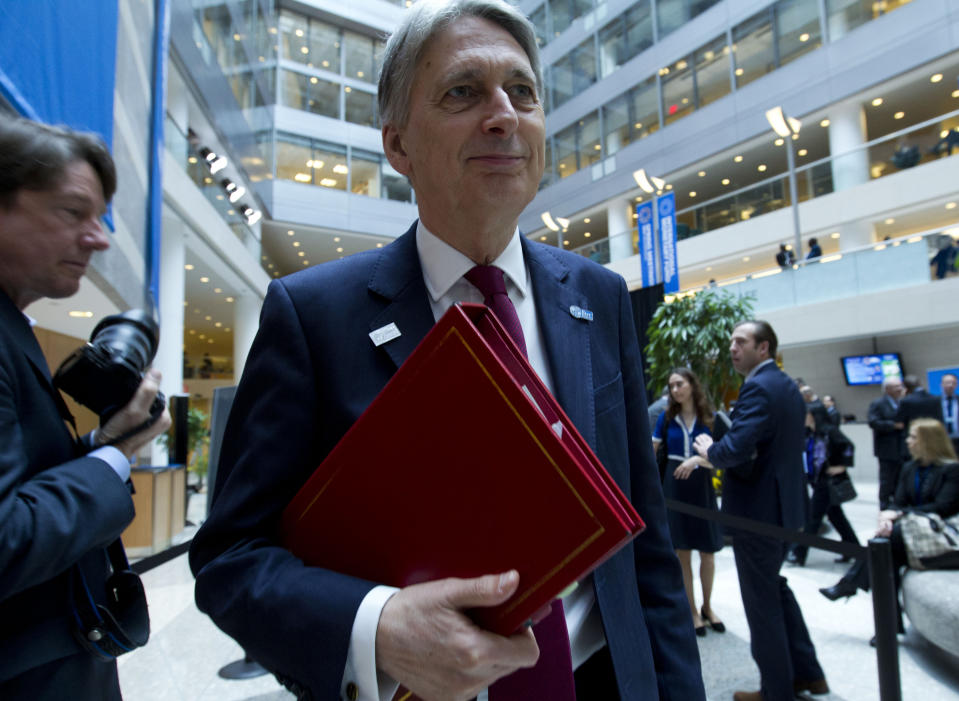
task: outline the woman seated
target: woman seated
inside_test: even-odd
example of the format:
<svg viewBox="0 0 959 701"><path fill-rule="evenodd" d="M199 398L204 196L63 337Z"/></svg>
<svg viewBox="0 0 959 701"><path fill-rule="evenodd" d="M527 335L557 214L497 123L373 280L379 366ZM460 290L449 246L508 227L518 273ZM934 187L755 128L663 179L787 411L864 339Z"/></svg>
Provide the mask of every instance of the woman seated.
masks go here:
<svg viewBox="0 0 959 701"><path fill-rule="evenodd" d="M890 538L894 568L894 578L897 594L900 587L900 568L907 563L906 546L903 540L899 520L905 514L911 512L934 512L945 519L959 513L959 463L943 423L934 419L922 418L910 422L906 444L912 459L904 465L900 473L893 499L887 509L880 511L877 536ZM819 589L821 593L831 600L852 596L858 589L869 590L868 566L865 560L858 560L834 586ZM901 607L898 629L902 632Z"/></svg>
<svg viewBox="0 0 959 701"><path fill-rule="evenodd" d="M692 371L686 368L672 369L668 379L669 398L666 410L660 416L652 434L654 454L662 441L666 441L667 461L663 487L665 497L705 508L717 509L715 492L712 485L712 470L710 462L694 453L693 442L702 433L712 434L714 416L698 379ZM725 632L725 626L712 610L710 602L715 572L715 553L723 547L722 535L718 523L669 510L667 514L672 541L681 565L685 588L697 635L706 636L707 625L717 632ZM691 556L693 549L700 552L700 577L703 595L703 605L698 610L695 601Z"/></svg>

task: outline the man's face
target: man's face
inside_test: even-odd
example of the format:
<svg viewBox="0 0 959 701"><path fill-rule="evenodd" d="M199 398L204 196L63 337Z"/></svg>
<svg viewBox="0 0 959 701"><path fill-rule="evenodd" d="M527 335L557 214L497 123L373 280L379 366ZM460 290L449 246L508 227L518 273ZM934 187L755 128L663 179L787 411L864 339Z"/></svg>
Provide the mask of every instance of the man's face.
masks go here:
<svg viewBox="0 0 959 701"><path fill-rule="evenodd" d="M0 205L0 286L21 310L41 297L62 298L75 294L93 252L108 248L109 242L101 227L99 219L106 209L101 183L92 167L85 161L75 161L66 168L60 183L50 190L19 190L10 208Z"/></svg>
<svg viewBox="0 0 959 701"><path fill-rule="evenodd" d="M745 376L759 363L769 358L767 340L757 344L755 338L753 325L747 323L739 326L733 331L730 344L730 352L734 369L740 374Z"/></svg>
<svg viewBox="0 0 959 701"><path fill-rule="evenodd" d="M886 383L886 392L890 397L894 399L898 399L902 395L903 391L902 383L898 380L893 380Z"/></svg>
<svg viewBox="0 0 959 701"><path fill-rule="evenodd" d="M943 395L949 397L954 395L957 387L957 379L954 375L949 374L942 376L941 385Z"/></svg>
<svg viewBox="0 0 959 701"><path fill-rule="evenodd" d="M533 72L526 53L509 33L490 21L474 17L462 17L431 39L418 65L411 91L409 117L406 126L386 125L383 130L384 147L392 166L412 180L423 220L440 222L479 207L502 211L516 217L535 195L544 169L545 119Z"/></svg>

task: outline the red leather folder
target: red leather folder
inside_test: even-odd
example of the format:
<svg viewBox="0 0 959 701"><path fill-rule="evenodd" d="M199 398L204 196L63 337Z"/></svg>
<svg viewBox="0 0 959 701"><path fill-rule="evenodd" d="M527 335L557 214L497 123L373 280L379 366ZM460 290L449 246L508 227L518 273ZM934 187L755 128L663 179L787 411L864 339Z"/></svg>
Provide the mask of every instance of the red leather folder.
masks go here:
<svg viewBox="0 0 959 701"><path fill-rule="evenodd" d="M643 522L490 310L481 304L454 305L429 332L372 403L328 455L284 511L280 530L284 544L306 563L397 587L448 577L472 577L515 569L521 574L518 592L501 606L471 610L470 614L481 627L508 636L539 610L641 532Z"/></svg>

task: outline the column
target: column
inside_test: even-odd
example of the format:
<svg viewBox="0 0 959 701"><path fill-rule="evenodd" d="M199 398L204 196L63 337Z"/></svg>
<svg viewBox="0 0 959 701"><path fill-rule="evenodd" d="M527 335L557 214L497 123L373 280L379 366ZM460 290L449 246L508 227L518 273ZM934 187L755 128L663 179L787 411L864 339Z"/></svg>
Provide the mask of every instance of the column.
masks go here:
<svg viewBox="0 0 959 701"><path fill-rule="evenodd" d="M867 149L861 149L848 153L866 142L865 112L856 100L844 103L839 103L831 108L829 114L829 147L834 159L831 164L834 191L838 192L869 181L869 159Z"/></svg>
<svg viewBox="0 0 959 701"><path fill-rule="evenodd" d="M609 260L613 261L628 258L634 254L633 243L633 237L634 221L631 215L632 213L631 203L629 199L617 199L610 202L607 207L607 228L609 240Z"/></svg>
<svg viewBox="0 0 959 701"><path fill-rule="evenodd" d="M162 372L161 390L167 398L183 392L183 366L185 263L184 223L179 219L164 212L161 240L160 262L159 307L160 335L158 349L153 366ZM168 465L168 448L154 440L151 450L151 465Z"/></svg>
<svg viewBox="0 0 959 701"><path fill-rule="evenodd" d="M259 315L262 304L262 300L259 295L250 290L245 290L237 295L235 300L233 330L233 349L234 383L239 382L249 351L258 328Z"/></svg>

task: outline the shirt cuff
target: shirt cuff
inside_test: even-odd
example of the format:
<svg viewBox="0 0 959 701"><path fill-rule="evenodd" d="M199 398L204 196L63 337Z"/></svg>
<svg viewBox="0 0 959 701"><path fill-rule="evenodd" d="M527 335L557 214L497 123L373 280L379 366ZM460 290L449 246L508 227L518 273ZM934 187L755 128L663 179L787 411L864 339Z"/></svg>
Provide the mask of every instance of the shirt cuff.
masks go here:
<svg viewBox="0 0 959 701"><path fill-rule="evenodd" d="M88 453L86 457L91 457L100 459L107 463L111 468L120 478L125 483L129 480L131 471L129 459L118 449L112 446L103 446Z"/></svg>
<svg viewBox="0 0 959 701"><path fill-rule="evenodd" d="M383 586L376 586L368 592L359 606L353 624L347 661L341 686L341 698L351 701L390 701L400 685L386 674L377 670L375 655L376 634L379 620L382 610L389 598L399 590L393 587Z"/></svg>

